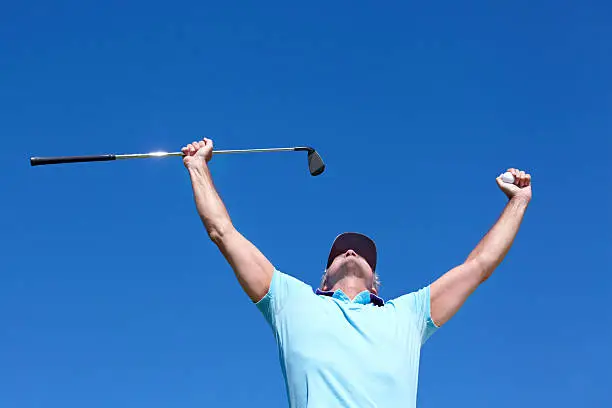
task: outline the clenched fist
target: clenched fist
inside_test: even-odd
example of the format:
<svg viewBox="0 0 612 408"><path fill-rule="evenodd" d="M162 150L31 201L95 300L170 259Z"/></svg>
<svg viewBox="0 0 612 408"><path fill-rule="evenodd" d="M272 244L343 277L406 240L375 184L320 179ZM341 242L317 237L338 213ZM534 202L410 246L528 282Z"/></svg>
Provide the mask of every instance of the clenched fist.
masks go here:
<svg viewBox="0 0 612 408"><path fill-rule="evenodd" d="M211 139L203 138L204 140L191 143L182 148L181 150L184 155L183 162L186 168L194 168L203 166L212 159L213 143Z"/></svg>
<svg viewBox="0 0 612 408"><path fill-rule="evenodd" d="M503 181L501 175L496 178L497 183L500 188L506 195L509 199L516 198L521 198L530 201L532 196L531 181L531 175L515 168L511 168L507 170L514 176L514 183L507 183Z"/></svg>

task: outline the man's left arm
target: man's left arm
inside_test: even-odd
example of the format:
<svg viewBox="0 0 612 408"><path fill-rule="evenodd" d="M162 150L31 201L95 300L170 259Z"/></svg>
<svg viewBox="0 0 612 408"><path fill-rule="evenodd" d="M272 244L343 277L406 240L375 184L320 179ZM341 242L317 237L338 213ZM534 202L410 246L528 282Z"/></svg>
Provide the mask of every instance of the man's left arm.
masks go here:
<svg viewBox="0 0 612 408"><path fill-rule="evenodd" d="M488 279L507 254L517 234L532 195L531 188L531 176L523 171L515 169L508 169L514 176L514 183L505 183L499 176L496 180L498 185L508 198L508 202L497 221L469 255L464 263L452 269L431 284L430 291L430 301L431 317L434 323L439 327L446 323L459 309L480 284Z"/></svg>

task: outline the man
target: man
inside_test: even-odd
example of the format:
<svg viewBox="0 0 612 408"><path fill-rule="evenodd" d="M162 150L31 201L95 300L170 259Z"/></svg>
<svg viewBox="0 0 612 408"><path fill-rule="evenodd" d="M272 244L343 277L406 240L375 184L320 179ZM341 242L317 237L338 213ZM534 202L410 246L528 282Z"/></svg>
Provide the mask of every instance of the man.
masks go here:
<svg viewBox="0 0 612 408"><path fill-rule="evenodd" d="M190 175L197 210L210 237L230 264L241 286L265 317L272 328L277 342L290 407L414 407L416 403L420 349L427 339L454 315L474 290L489 277L506 255L516 235L531 197L531 176L522 171L510 169L515 178L514 184L506 184L498 177L497 184L509 199L499 219L462 264L451 269L430 285L386 302L378 296L377 258L375 243L363 234L345 233L337 237L331 248L321 286L314 292L310 286L276 269L266 257L234 227L223 203L215 189L208 164L212 156L213 142L206 138L183 147L184 163Z"/></svg>

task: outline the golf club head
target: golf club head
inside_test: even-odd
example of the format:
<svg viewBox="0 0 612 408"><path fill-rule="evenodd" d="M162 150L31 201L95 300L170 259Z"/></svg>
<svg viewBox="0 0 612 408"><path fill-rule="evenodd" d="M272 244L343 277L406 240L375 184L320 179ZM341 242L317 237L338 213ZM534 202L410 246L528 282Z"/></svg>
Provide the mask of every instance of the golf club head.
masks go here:
<svg viewBox="0 0 612 408"><path fill-rule="evenodd" d="M318 153L314 149L310 148L307 155L309 171L312 176L316 176L322 174L325 169L325 165L322 159Z"/></svg>

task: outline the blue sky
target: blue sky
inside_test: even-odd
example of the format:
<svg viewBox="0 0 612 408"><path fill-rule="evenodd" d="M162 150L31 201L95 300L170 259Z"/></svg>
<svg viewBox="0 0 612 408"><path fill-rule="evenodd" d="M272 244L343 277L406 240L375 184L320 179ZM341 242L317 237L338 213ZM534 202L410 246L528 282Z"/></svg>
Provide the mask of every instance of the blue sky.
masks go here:
<svg viewBox="0 0 612 408"><path fill-rule="evenodd" d="M432 337L423 349L419 393L419 407L600 407L612 405L609 368L612 360L610 172L611 133L612 11L609 2L438 2L434 3L276 2L26 2L6 3L0 15L0 113L2 194L0 292L0 406L8 408L286 406L285 392L273 337L263 318L240 289L228 265L208 239L196 213L186 172L179 158L30 168L28 157L175 150L195 139L210 136L218 149L313 145L328 163L325 174L312 179L300 154L218 156L210 163L216 183L237 227L281 269L313 285L318 283L332 239L343 230L368 233L378 244L383 297L388 299L423 286L463 260L496 219L506 201L493 179L507 167L521 167L533 174L534 198L509 257L452 321Z"/></svg>

